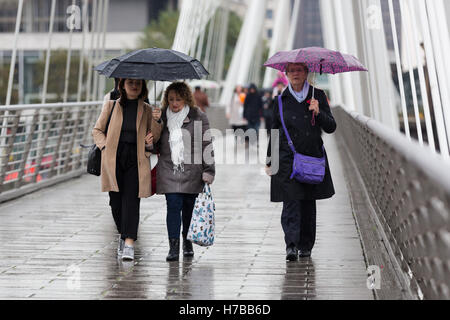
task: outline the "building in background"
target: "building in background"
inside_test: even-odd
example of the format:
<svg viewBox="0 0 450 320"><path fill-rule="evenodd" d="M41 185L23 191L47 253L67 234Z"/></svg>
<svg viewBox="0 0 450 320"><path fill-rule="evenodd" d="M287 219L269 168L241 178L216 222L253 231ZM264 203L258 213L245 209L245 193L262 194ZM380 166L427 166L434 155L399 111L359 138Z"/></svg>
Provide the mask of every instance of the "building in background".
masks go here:
<svg viewBox="0 0 450 320"><path fill-rule="evenodd" d="M41 89L38 84L32 82L35 63L44 59L48 44L50 16L52 0L23 1L22 18L17 44L16 73L14 81L19 103L29 103L37 100ZM109 0L107 28L105 47L106 56L121 54L128 50L136 48L141 32L152 20L157 18L160 11L169 8L178 9L179 0ZM14 34L19 0L1 0L0 5L0 86L6 93L7 81L7 76L14 44ZM69 46L69 30L67 26L67 20L69 16L67 12L68 7L72 5L72 0L56 0L55 5L55 14L51 46L52 50L66 50ZM73 58L79 56L82 46L82 28L73 30L71 49ZM87 35L84 42L85 50L89 49L91 44L91 35ZM93 0L88 0L88 10L90 17L93 9ZM80 7L80 13L85 0L76 0L75 4ZM88 31L92 31L92 21L90 20ZM105 2L96 0L98 4ZM84 22L80 21L82 27ZM4 99L0 104L5 103Z"/></svg>
<svg viewBox="0 0 450 320"><path fill-rule="evenodd" d="M313 46L323 47L324 45L323 35L322 31L319 1L313 0L301 0L299 8L299 18L297 22L297 31L294 42L294 48L312 47Z"/></svg>
<svg viewBox="0 0 450 320"><path fill-rule="evenodd" d="M262 37L263 39L268 41L268 45L270 45L269 41L272 39L274 30L275 19L277 10L276 1L274 0L268 0L267 2L263 26Z"/></svg>

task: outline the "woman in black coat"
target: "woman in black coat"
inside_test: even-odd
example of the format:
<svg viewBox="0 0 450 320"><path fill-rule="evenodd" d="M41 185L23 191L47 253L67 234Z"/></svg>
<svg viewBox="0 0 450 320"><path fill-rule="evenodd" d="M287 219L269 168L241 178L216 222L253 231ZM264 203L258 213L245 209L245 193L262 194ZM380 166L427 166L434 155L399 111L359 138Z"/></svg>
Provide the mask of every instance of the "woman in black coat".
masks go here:
<svg viewBox="0 0 450 320"><path fill-rule="evenodd" d="M335 193L327 158L324 181L316 185L301 183L294 179L290 179L294 155L288 144L280 118L278 97L275 97L273 105L273 117L272 129L274 133L278 132L279 141L272 134L268 148L268 160L266 171L271 177L271 202L283 202L283 208L281 221L285 236L287 260L292 261L297 260L297 256L304 257L309 257L315 241L316 227L316 200L331 198ZM316 89L312 100L312 88L307 81L308 67L304 64L289 64L285 70L290 83L281 96L283 108L283 116L286 127L297 153L318 158L323 157L324 150L321 136L322 130L330 134L336 130L336 123L331 112L326 95L322 90Z"/></svg>

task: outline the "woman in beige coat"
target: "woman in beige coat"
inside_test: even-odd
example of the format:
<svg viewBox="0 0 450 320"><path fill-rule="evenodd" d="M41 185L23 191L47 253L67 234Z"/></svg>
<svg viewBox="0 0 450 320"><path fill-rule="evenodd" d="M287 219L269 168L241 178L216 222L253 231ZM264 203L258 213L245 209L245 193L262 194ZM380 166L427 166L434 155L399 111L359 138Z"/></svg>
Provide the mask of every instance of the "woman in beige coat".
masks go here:
<svg viewBox="0 0 450 320"><path fill-rule="evenodd" d="M116 101L109 100L105 104L92 132L95 143L102 151L101 176L102 192L109 192L110 204L114 220L119 233L118 256L122 255L123 260L134 260L134 242L137 238L139 219L140 199L151 196L151 189L150 152L148 152L152 145L158 141L162 130L161 113L160 109L153 109L143 101L149 94L144 80L126 79L121 79L119 83L120 98ZM111 114L109 126L105 136L105 129Z"/></svg>

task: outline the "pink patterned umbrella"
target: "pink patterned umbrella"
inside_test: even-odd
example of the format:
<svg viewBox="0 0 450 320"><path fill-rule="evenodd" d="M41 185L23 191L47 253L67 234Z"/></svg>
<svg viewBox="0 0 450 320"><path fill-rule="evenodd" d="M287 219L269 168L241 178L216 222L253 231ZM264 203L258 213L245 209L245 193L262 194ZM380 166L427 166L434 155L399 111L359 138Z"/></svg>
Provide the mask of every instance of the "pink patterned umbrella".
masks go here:
<svg viewBox="0 0 450 320"><path fill-rule="evenodd" d="M290 63L304 63L308 66L309 72L320 73L327 73L332 74L356 71L368 71L358 60L356 57L331 50L318 47L308 47L310 48L305 48L288 51L281 51L277 53L265 62L264 66L273 68L283 72L286 70L286 66Z"/></svg>
<svg viewBox="0 0 450 320"><path fill-rule="evenodd" d="M289 63L305 63L308 67L309 72L318 73L327 73L332 74L359 71L368 71L359 61L356 57L348 54L342 54L340 52L318 47L309 47L287 51L281 51L277 53L264 63L264 66L273 68L283 72L285 72L286 68ZM313 88L313 99L314 97L314 86Z"/></svg>

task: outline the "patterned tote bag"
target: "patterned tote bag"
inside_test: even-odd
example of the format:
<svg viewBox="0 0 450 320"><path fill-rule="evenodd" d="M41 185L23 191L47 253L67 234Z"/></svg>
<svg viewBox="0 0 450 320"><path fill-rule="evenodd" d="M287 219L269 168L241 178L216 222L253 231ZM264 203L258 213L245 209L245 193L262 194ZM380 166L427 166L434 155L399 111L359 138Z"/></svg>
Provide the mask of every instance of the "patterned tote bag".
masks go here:
<svg viewBox="0 0 450 320"><path fill-rule="evenodd" d="M202 246L210 246L214 243L215 229L215 205L214 201L212 197L211 190L209 185L205 183L202 194L201 192L196 199L189 230L188 232L187 239L196 244Z"/></svg>

